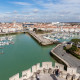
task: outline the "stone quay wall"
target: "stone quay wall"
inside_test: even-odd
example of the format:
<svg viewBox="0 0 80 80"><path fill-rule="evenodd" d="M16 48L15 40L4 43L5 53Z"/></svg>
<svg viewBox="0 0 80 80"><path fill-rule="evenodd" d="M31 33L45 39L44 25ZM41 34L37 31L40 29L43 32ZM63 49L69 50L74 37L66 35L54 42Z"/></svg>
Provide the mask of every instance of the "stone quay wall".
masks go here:
<svg viewBox="0 0 80 80"><path fill-rule="evenodd" d="M56 47L51 50L51 55L55 56L58 60L62 61L62 63L66 65L68 67L69 67L71 66L67 63L69 62L67 62L56 54L55 52L54 54L54 51L57 47L61 45L62 44L58 44Z"/></svg>
<svg viewBox="0 0 80 80"><path fill-rule="evenodd" d="M75 75L75 79L73 80L78 80L80 76L79 72L78 74L77 71L77 69L76 68L68 67L66 72L64 69L64 65L57 63L55 63L55 66L52 66L52 62L42 62L42 66L40 68L40 63L37 64L32 66L33 67L26 70L22 71L22 77L19 78L19 73L18 73L15 75L9 78L9 80L29 80L33 77L34 79L36 76L36 74L34 73L40 72L41 75L46 73L49 73L49 70L51 70L51 73L49 74L53 74L53 72L57 69L59 69L60 75L59 73L59 77L64 78L66 79L67 76L67 79L67 80L71 80L72 76ZM44 68L46 70L45 73L44 72ZM69 76L66 75L70 74L69 75Z"/></svg>
<svg viewBox="0 0 80 80"><path fill-rule="evenodd" d="M35 32L28 31L29 34L40 44L44 46L53 44L54 42L50 40L44 38L40 35L35 33Z"/></svg>
<svg viewBox="0 0 80 80"><path fill-rule="evenodd" d="M54 52L55 49L61 45L63 44L58 44L56 47L51 50L51 53L50 51L51 56L56 57L56 61L57 60L59 63L64 64L64 68L66 64L67 69L66 70L68 74L69 72L70 76L72 73L72 75L76 74L76 76L80 76L80 72L79 74L78 71L77 67L70 66L68 62L63 59L58 55ZM59 60L60 61L58 61L58 60ZM65 76L66 76L66 75L65 74ZM70 80L70 79L69 78L69 80Z"/></svg>

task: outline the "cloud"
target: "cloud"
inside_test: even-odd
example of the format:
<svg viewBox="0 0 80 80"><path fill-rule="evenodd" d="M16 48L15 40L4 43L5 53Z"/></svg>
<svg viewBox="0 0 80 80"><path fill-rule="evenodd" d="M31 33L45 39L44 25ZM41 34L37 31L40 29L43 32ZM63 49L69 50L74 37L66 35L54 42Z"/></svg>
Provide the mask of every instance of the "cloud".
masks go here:
<svg viewBox="0 0 80 80"><path fill-rule="evenodd" d="M22 11L22 14L30 14L30 12L28 11Z"/></svg>
<svg viewBox="0 0 80 80"><path fill-rule="evenodd" d="M10 3L15 4L14 7L15 5L19 5L22 7L17 7L18 9L17 8L14 12L14 10L11 12L4 12L7 13L1 16L8 16L13 19L24 21L43 21L41 22L46 21L50 21L48 22L52 21L50 22L55 21L67 21L65 22L69 21L67 22L72 21L78 21L79 23L80 19L80 0L31 0L34 2L32 3L27 2L29 1L25 2L22 2L24 1L20 2L16 1L15 3L15 1ZM16 17L13 17L14 16Z"/></svg>
<svg viewBox="0 0 80 80"><path fill-rule="evenodd" d="M5 12L5 14L10 15L14 14L18 14L18 11L14 10L16 11L10 12Z"/></svg>
<svg viewBox="0 0 80 80"><path fill-rule="evenodd" d="M19 12L15 10L15 11L12 12L15 14L17 14Z"/></svg>
<svg viewBox="0 0 80 80"><path fill-rule="evenodd" d="M27 6L28 5L32 5L32 4L25 2L9 2L17 5Z"/></svg>
<svg viewBox="0 0 80 80"><path fill-rule="evenodd" d="M34 9L33 11L34 13L38 13L39 11L39 9Z"/></svg>
<svg viewBox="0 0 80 80"><path fill-rule="evenodd" d="M5 12L5 14L11 14L11 12Z"/></svg>

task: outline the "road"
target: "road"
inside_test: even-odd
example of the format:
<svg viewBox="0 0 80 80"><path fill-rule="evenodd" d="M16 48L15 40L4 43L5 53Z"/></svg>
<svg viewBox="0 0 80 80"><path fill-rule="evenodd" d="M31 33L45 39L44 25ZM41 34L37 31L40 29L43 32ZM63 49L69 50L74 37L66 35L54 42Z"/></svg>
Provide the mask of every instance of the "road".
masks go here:
<svg viewBox="0 0 80 80"><path fill-rule="evenodd" d="M80 74L80 59L78 59L72 55L68 53L67 54L65 50L63 50L63 48L64 44L63 44L59 46L54 50L54 53L58 55L60 57L67 62L68 62L71 67L77 67L78 70L77 70Z"/></svg>

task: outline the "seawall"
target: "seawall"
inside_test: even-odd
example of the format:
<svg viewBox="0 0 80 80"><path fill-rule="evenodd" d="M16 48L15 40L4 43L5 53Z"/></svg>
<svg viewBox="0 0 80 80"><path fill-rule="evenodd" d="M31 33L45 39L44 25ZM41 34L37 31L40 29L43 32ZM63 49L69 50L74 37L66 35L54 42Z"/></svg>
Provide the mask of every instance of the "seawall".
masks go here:
<svg viewBox="0 0 80 80"><path fill-rule="evenodd" d="M63 59L57 55L54 51L57 47L61 45L62 44L58 44L57 46L50 51L50 55L58 62L61 64L63 64L65 68L66 71L68 69L66 68L71 66Z"/></svg>
<svg viewBox="0 0 80 80"><path fill-rule="evenodd" d="M28 31L28 34L34 38L39 44L43 46L50 45L54 44L53 41L47 40L49 39L45 39L40 35L38 35L34 32Z"/></svg>
<svg viewBox="0 0 80 80"><path fill-rule="evenodd" d="M56 47L52 49L50 53L52 57L54 57L55 60L62 64L64 64L64 65L67 70L67 67L73 67L77 68L77 72L80 73L80 60L75 57L72 55L68 53L63 49L64 43L62 44L60 44L56 46Z"/></svg>

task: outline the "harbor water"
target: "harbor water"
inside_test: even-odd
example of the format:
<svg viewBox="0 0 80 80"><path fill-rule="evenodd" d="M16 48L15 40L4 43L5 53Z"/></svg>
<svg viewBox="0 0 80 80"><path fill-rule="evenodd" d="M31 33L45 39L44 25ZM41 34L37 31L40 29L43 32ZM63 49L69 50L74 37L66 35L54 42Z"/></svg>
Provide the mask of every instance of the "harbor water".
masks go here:
<svg viewBox="0 0 80 80"><path fill-rule="evenodd" d="M3 51L3 54L0 54L0 76L0 80L9 80L9 76L10 77L16 74L16 73L20 73L20 77L21 76L21 72L24 70L28 69L34 65L38 63L49 61L52 61L54 66L55 61L49 54L50 50L57 45L46 46L42 46L37 43L32 37L27 34L16 34L14 38L13 37L14 44L12 44L1 46L4 48L0 48L0 53ZM13 36L12 34L11 36Z"/></svg>

